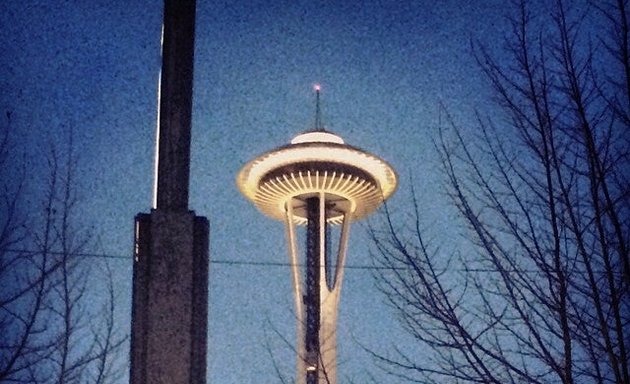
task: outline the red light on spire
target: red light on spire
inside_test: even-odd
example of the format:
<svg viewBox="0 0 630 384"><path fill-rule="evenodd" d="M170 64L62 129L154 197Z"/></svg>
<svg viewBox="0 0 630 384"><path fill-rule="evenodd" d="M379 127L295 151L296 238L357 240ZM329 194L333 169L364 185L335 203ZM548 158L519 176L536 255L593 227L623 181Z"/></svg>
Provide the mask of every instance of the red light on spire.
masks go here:
<svg viewBox="0 0 630 384"><path fill-rule="evenodd" d="M317 83L313 85L313 87L316 92L320 92L321 90L321 85Z"/></svg>

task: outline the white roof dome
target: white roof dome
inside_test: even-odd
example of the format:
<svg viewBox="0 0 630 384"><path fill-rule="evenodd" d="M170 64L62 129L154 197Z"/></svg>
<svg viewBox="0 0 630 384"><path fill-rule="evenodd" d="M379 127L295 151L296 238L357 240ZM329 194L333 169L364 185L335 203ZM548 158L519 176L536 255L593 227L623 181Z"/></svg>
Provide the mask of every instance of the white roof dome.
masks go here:
<svg viewBox="0 0 630 384"><path fill-rule="evenodd" d="M329 132L325 131L317 130L319 131L310 131L302 133L293 138L290 143L292 144L313 143L329 143L344 144L344 140L339 136Z"/></svg>

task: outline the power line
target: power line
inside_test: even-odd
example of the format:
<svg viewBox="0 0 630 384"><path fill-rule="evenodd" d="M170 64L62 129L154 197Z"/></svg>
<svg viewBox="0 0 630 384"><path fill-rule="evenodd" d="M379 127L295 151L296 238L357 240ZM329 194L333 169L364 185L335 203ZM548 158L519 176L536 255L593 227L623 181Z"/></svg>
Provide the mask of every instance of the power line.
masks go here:
<svg viewBox="0 0 630 384"><path fill-rule="evenodd" d="M211 259L208 261L212 264L234 266L248 266L271 267L292 267L293 263L285 262L263 261L233 260L217 259ZM127 256L104 253L69 252L68 255L81 257L126 260L133 260L133 255ZM346 264L343 269L358 270L381 270L400 271L409 270L411 267L377 266L379 265L358 265ZM499 273L499 270L488 268L470 268L464 267L462 268L452 268L452 271L457 272L490 273ZM4 249L4 251L9 252L27 254L35 254L42 253L42 250L11 249ZM522 273L527 273L542 274L546 272L538 270L520 270L516 271L510 270L506 270L502 272L513 273L513 272ZM65 252L57 251L47 251L52 255L61 255ZM306 264L298 264L298 267L304 267Z"/></svg>
<svg viewBox="0 0 630 384"><path fill-rule="evenodd" d="M243 266L254 266L277 267L292 267L293 263L285 262L261 261L257 261L214 259L212 258L208 261L212 264L226 265ZM133 256L127 256L103 253L70 252L67 255L81 257L126 260L132 260ZM385 270L406 269L404 268L400 268L380 266L360 265L345 265L344 269L363 270ZM6 249L5 251L9 252L27 254L35 254L43 252L41 251L29 250L25 249ZM61 255L65 252L57 251L48 251L49 254L54 255ZM297 266L304 267L303 263Z"/></svg>
<svg viewBox="0 0 630 384"><path fill-rule="evenodd" d="M263 266L290 267L294 264L286 262L253 261L233 260L211 260L210 263L229 265L240 265ZM407 268L399 268L380 266L358 265L345 265L343 269L366 270L391 270L398 269L402 270ZM298 266L303 267L305 264L298 264Z"/></svg>

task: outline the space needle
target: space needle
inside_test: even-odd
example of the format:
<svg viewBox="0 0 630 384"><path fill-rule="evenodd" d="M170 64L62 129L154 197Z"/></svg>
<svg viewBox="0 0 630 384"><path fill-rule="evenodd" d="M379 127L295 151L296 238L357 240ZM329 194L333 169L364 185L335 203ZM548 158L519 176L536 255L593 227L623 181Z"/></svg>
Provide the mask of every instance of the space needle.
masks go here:
<svg viewBox="0 0 630 384"><path fill-rule="evenodd" d="M302 133L293 138L290 143L265 153L248 162L240 171L237 177L237 183L242 194L267 216L285 222L290 260L297 325L297 384L336 384L336 329L338 308L348 241L350 222L364 218L377 209L397 188L397 176L392 167L381 158L348 144L339 136L325 129L321 121L320 98L320 87L316 84L316 109L314 129ZM299 231L305 232L305 260L301 260L298 245ZM333 250L333 239L337 240Z"/></svg>

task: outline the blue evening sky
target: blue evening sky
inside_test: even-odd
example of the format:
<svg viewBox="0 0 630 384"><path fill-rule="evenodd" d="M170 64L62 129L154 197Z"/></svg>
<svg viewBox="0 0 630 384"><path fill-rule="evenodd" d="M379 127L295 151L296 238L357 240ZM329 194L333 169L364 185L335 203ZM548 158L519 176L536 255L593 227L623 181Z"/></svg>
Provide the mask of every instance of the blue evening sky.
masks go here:
<svg viewBox="0 0 630 384"><path fill-rule="evenodd" d="M322 83L323 117L326 126L350 143L387 159L399 173L401 185L391 201L392 212L403 213L409 202L409 176L413 176L428 222L448 234L448 218L431 140L435 137L440 102L444 103L461 123L472 122L472 109L489 105L488 90L470 52L471 37L494 49L499 49L509 28L503 17L510 7L505 1L368 1L364 2L286 1L213 2L198 0L197 13L190 207L210 220L210 256L212 261L250 261L279 263L288 261L283 224L266 218L239 194L234 181L240 166L261 153L283 144L313 125L314 107L313 83ZM151 209L157 97L160 60L161 1L87 1L1 1L0 6L0 103L2 124L6 124L5 111L11 111L10 130L16 148L27 152L26 162L30 172L29 193L34 197L42 188L46 152L52 142L62 147L71 127L80 159L78 188L81 199L81 220L94 228L99 252L127 257L111 260L118 297L117 305L121 331L129 332L134 214ZM287 376L294 375L294 352L274 333L274 328L293 344L295 329L289 271L285 266L210 264L208 379L214 384L261 383L278 382L267 349L271 350ZM338 335L339 382L367 380L367 371L382 377L360 345L386 352L395 345L414 349L374 285L370 270L348 269L343 285ZM354 225L347 262L350 267L370 265L365 224ZM444 241L458 236L456 229Z"/></svg>

